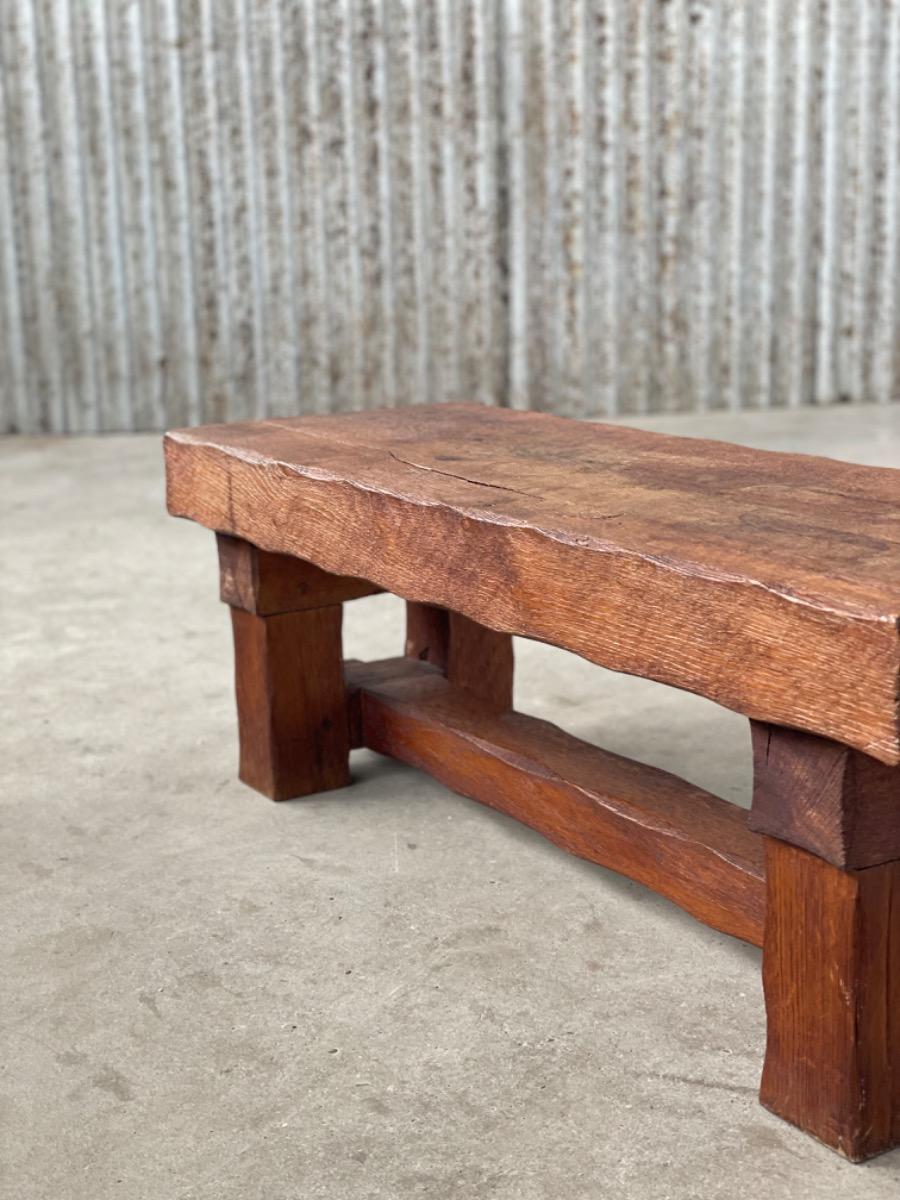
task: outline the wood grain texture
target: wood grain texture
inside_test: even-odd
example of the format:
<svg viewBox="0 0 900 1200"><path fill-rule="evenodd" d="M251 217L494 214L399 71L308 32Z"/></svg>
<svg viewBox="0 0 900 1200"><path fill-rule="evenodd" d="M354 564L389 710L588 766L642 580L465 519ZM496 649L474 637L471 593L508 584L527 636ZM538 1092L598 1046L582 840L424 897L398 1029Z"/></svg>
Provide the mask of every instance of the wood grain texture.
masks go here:
<svg viewBox="0 0 900 1200"><path fill-rule="evenodd" d="M513 701L514 653L511 636L488 628L462 615L432 606L408 602L407 607L407 628L405 650L407 656L430 664L441 669L450 682L471 692L498 710L511 709Z"/></svg>
<svg viewBox="0 0 900 1200"><path fill-rule="evenodd" d="M900 858L900 767L890 767L848 747L810 734L752 722L754 782L751 828L809 850L840 868L865 868Z"/></svg>
<svg viewBox="0 0 900 1200"><path fill-rule="evenodd" d="M446 673L449 644L450 614L448 610L434 605L414 602L406 602L406 631L404 652L406 656L429 664Z"/></svg>
<svg viewBox="0 0 900 1200"><path fill-rule="evenodd" d="M345 601L380 592L381 588L362 579L334 575L296 557L265 551L239 538L218 533L217 540L220 574L220 597L223 602L261 616L339 604Z"/></svg>
<svg viewBox="0 0 900 1200"><path fill-rule="evenodd" d="M347 663L347 685L358 706L360 740L369 748L425 770L453 790L517 818L573 854L612 869L652 888L707 924L755 944L762 944L764 892L761 840L747 829L746 812L672 775L584 744L549 723L512 712L500 713L449 682L433 667L406 658L376 663Z"/></svg>
<svg viewBox="0 0 900 1200"><path fill-rule="evenodd" d="M766 838L767 907L763 967L768 1025L767 1049L759 1099L765 1106L856 1162L900 1144L900 911L900 861L858 871L842 871L810 853L773 838Z"/></svg>
<svg viewBox="0 0 900 1200"><path fill-rule="evenodd" d="M494 629L555 643L606 666L695 691L753 718L804 729L851 745L890 764L900 763L900 638L900 472L753 449L464 404L177 430L166 437L169 510L276 552L296 554L335 574L364 577L406 598L452 609Z"/></svg>
<svg viewBox="0 0 900 1200"><path fill-rule="evenodd" d="M261 617L237 607L230 607L235 651L235 674L240 746L240 780L274 800L284 800L348 785L349 734L346 696L341 658L341 606L333 606Z"/></svg>

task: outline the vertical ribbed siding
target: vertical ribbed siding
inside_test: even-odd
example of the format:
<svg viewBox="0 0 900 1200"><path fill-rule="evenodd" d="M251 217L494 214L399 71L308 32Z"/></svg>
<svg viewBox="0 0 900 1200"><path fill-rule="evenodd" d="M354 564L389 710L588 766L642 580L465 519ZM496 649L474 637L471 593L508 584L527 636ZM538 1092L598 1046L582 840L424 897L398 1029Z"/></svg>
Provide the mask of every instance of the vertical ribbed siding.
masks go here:
<svg viewBox="0 0 900 1200"><path fill-rule="evenodd" d="M0 430L89 432L465 397L585 415L898 399L900 386L900 0L378 0L17 0L0 10Z"/></svg>

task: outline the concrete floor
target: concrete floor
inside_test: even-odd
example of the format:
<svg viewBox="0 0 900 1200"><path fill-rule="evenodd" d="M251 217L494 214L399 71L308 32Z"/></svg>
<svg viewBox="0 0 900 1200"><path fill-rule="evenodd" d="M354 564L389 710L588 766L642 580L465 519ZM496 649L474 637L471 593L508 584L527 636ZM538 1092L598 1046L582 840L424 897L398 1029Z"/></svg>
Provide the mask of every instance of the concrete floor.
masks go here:
<svg viewBox="0 0 900 1200"><path fill-rule="evenodd" d="M325 797L274 806L236 782L229 625L218 599L212 534L165 516L159 440L154 437L7 441L0 446L3 641L0 647L2 802L0 1029L0 1195L17 1200L369 1200L581 1200L585 1198L897 1198L900 1151L855 1168L760 1109L755 1098L765 1038L758 951L707 930L640 887L568 856L528 830L367 751L354 755L356 785ZM517 704L586 738L676 771L734 800L748 801L749 751L746 721L697 698L603 671L548 647L518 643ZM900 466L900 405L895 408L647 420L636 424ZM402 637L402 611L391 596L348 605L346 654L365 658L396 653Z"/></svg>

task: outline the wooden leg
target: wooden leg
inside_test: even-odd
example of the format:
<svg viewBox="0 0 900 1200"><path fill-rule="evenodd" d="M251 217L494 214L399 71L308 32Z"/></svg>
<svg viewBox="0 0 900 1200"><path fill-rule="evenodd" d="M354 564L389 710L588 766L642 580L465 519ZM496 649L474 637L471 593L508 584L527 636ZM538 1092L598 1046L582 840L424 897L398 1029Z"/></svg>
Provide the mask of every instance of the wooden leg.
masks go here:
<svg viewBox="0 0 900 1200"><path fill-rule="evenodd" d="M900 773L854 751L811 735L754 722L754 791L751 827L765 835L767 893L763 966L768 1032L760 1101L767 1107L856 1162L900 1144L900 821Z"/></svg>
<svg viewBox="0 0 900 1200"><path fill-rule="evenodd" d="M491 630L462 615L431 605L408 602L407 610L406 656L430 663L444 672L450 682L469 691L494 708L503 711L511 708L513 699L513 649L511 636Z"/></svg>
<svg viewBox="0 0 900 1200"><path fill-rule="evenodd" d="M449 640L449 611L438 606L413 602L406 602L406 626L405 655L433 665L446 673Z"/></svg>
<svg viewBox="0 0 900 1200"><path fill-rule="evenodd" d="M900 861L860 870L842 871L805 850L766 837L767 899L763 970L768 1026L767 1048L760 1095L762 1104L856 1162L900 1145Z"/></svg>
<svg viewBox="0 0 900 1200"><path fill-rule="evenodd" d="M814 735L752 721L754 789L750 828L811 851L834 865L845 869L870 867L900 859L900 768L886 765L848 747Z"/></svg>
<svg viewBox="0 0 900 1200"><path fill-rule="evenodd" d="M235 653L235 672L240 748L240 779L273 800L284 800L345 786L349 783L349 730L341 651L341 605L261 617L238 608L231 608Z"/></svg>
<svg viewBox="0 0 900 1200"><path fill-rule="evenodd" d="M350 716L343 677L341 633L342 602L381 590L367 581L334 575L294 557L266 552L241 539L218 534L221 599L231 605L240 745L240 778L275 801L345 786L349 781Z"/></svg>

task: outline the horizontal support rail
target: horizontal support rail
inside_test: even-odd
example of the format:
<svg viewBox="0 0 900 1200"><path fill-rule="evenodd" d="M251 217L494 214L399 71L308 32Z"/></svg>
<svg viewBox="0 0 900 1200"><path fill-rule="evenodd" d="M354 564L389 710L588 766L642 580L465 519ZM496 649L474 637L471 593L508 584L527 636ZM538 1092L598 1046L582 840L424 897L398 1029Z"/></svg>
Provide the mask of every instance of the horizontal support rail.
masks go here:
<svg viewBox="0 0 900 1200"><path fill-rule="evenodd" d="M632 878L674 902L703 923L759 946L762 942L765 905L764 858L761 838L748 829L746 811L666 772L588 745L547 722L514 712L499 713L447 680L432 665L404 658L372 663L347 662L344 667L351 699L351 741L422 769L455 791L520 820L571 853Z"/></svg>

